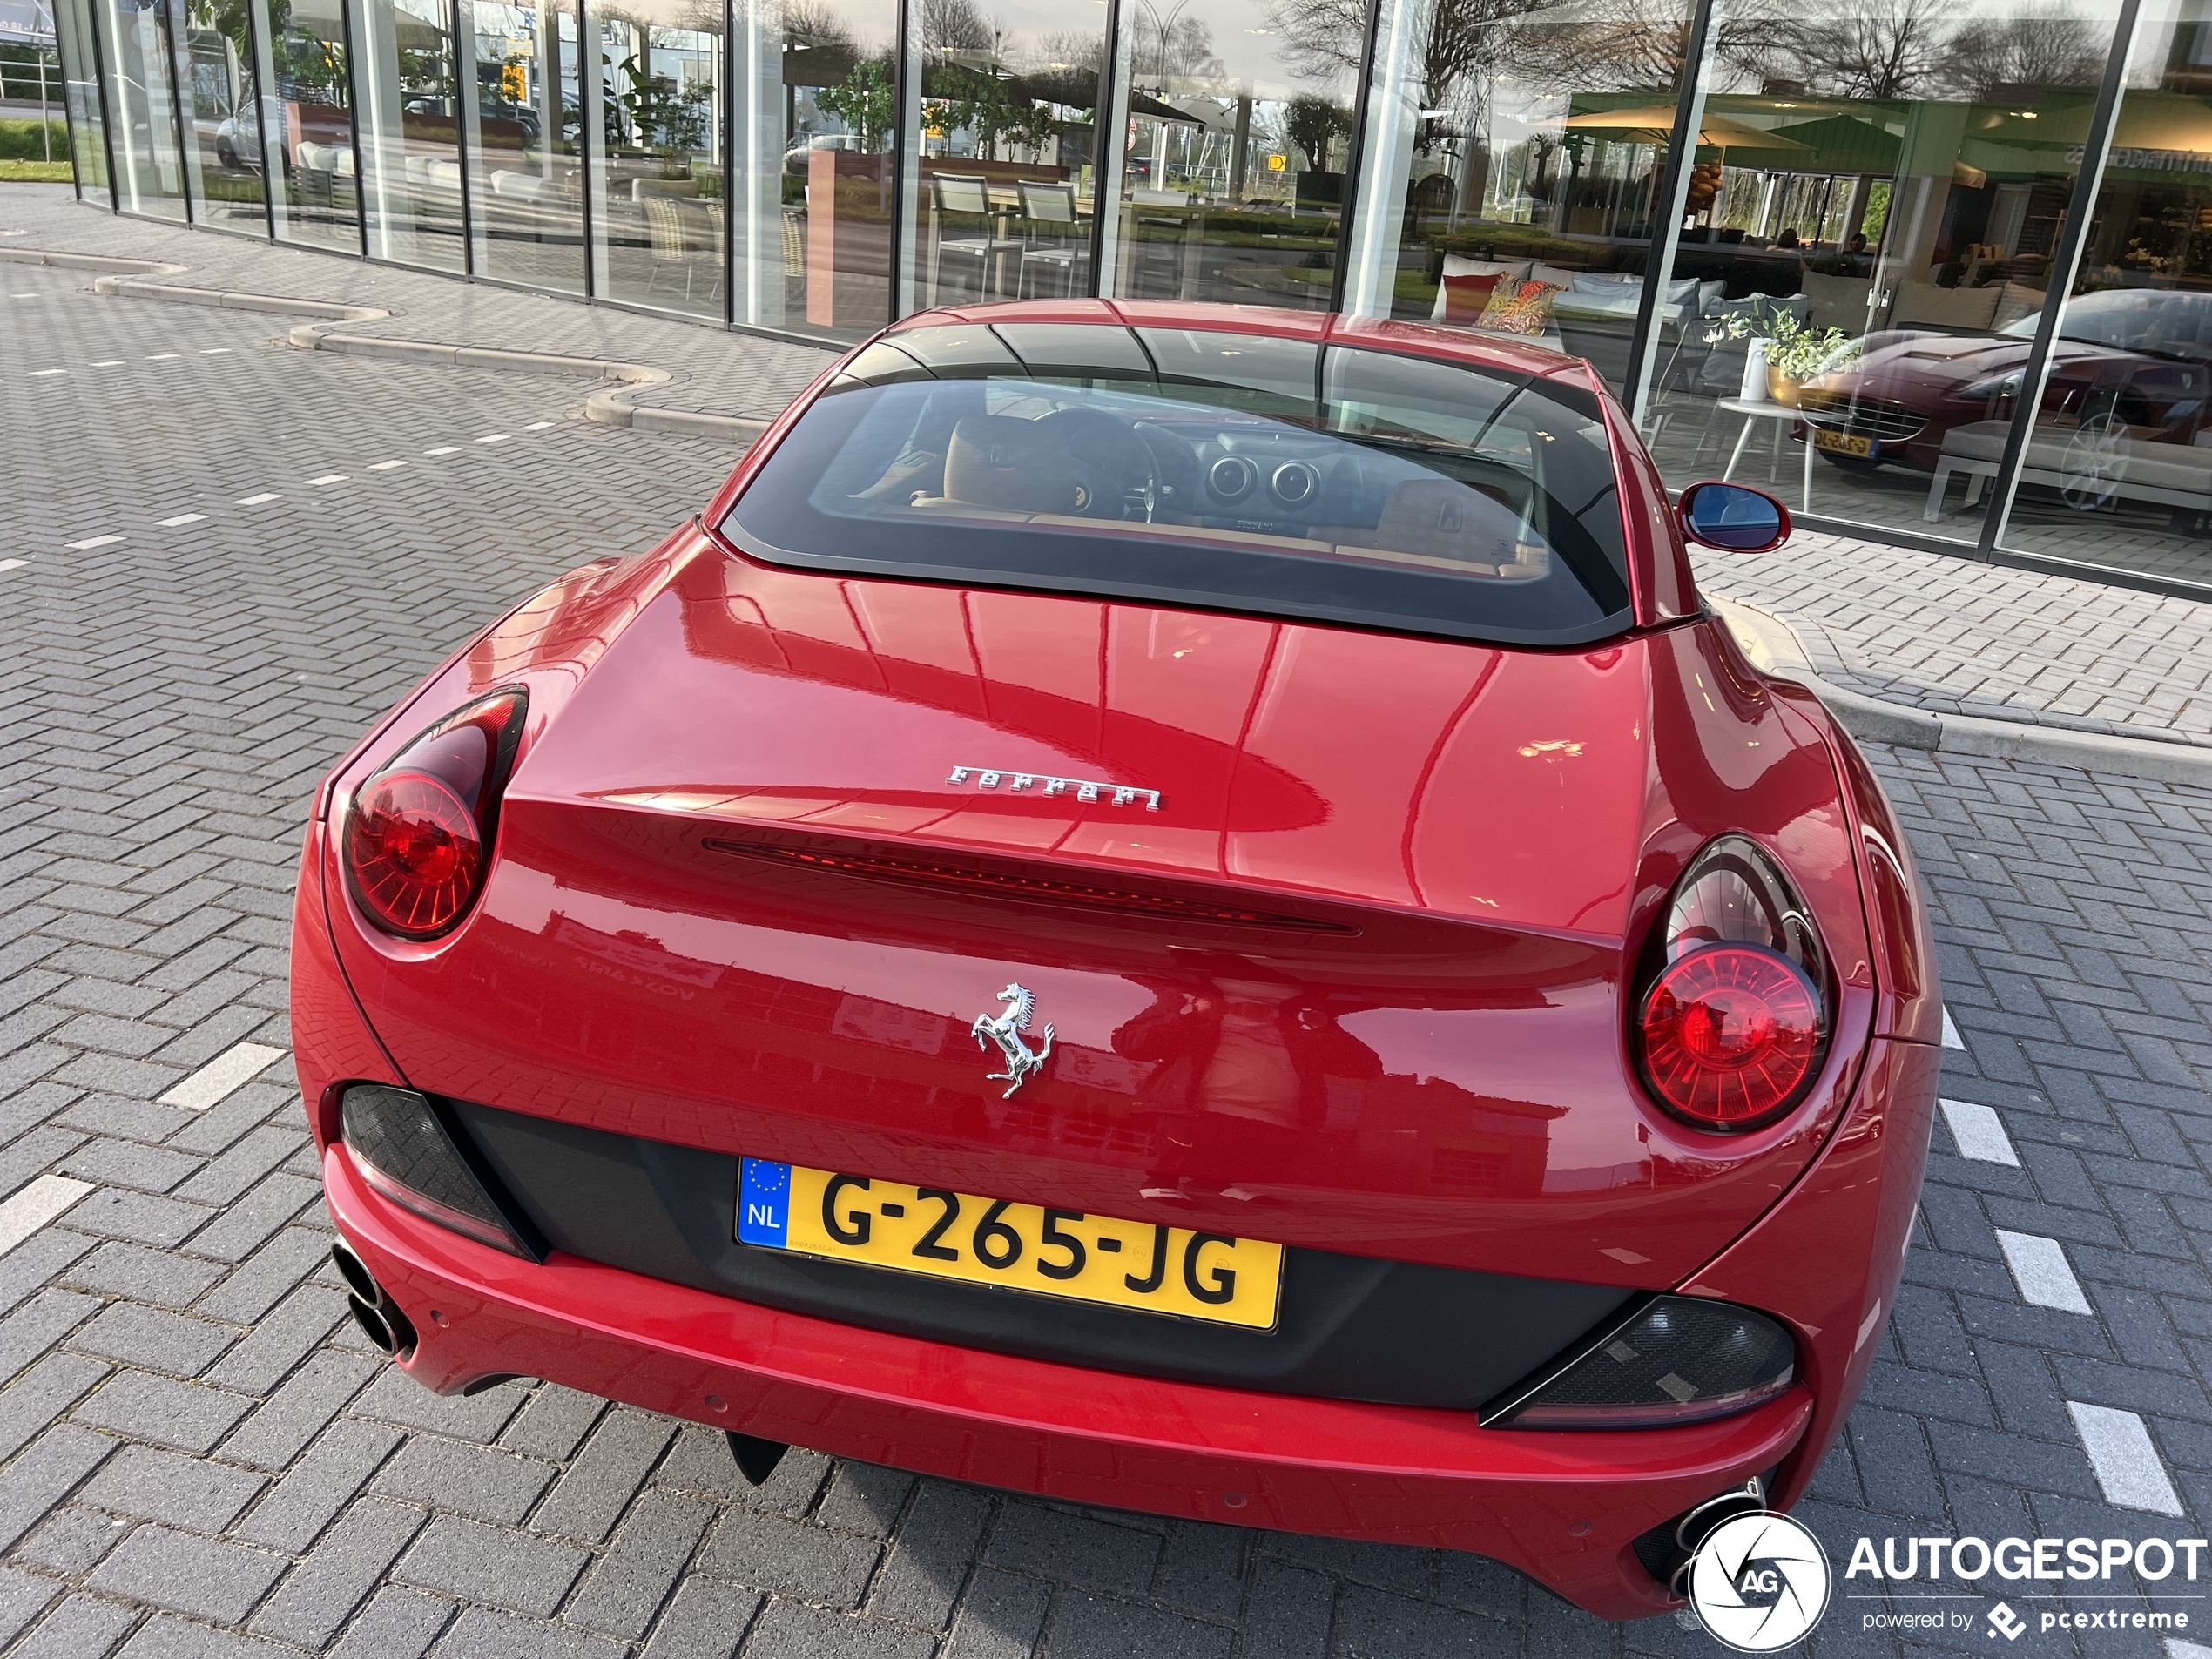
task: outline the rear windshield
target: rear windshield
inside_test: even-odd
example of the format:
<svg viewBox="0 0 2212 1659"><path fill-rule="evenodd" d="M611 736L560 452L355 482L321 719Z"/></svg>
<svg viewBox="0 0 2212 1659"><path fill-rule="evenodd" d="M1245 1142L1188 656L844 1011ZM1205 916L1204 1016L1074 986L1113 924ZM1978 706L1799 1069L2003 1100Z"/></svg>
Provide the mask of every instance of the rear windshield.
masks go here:
<svg viewBox="0 0 2212 1659"><path fill-rule="evenodd" d="M863 351L786 436L725 520L723 531L752 556L809 568L1099 595L1519 643L1582 644L1626 627L1630 596L1614 462L1593 395L1509 372L1318 343L1204 331L1004 322L918 328L887 337Z"/></svg>

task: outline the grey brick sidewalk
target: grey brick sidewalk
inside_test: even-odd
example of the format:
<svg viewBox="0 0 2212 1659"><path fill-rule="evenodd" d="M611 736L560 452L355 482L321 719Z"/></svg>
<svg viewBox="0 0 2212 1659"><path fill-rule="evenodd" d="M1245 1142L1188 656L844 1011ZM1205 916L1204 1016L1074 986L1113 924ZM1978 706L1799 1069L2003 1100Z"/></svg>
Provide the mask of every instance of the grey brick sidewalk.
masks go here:
<svg viewBox="0 0 2212 1659"><path fill-rule="evenodd" d="M697 508L729 464L725 448L566 421L573 386L269 349L265 321L90 296L68 273L10 269L0 329L1 563L0 658L0 1200L54 1176L89 1184L77 1206L0 1256L0 1649L17 1656L1055 1656L1057 1659L1433 1659L1440 1655L1718 1655L1709 1637L1665 1619L1614 1629L1475 1559L1074 1509L798 1453L759 1492L742 1487L715 1435L539 1384L441 1401L369 1352L343 1318L310 1150L284 1057L202 1111L158 1103L177 1082L244 1041L283 1049L287 895L307 792L366 723L480 621L547 577L602 552L642 547ZM2206 1170L2212 1131L2212 795L1933 755L1877 752L1937 896L1950 1006L1966 1047L1946 1055L1945 1094L1987 1109L2016 1164L1966 1157L1940 1125L1922 1224L1867 1397L1801 1513L1843 1561L1855 1535L2201 1535L2212 1512L2212 1197ZM2107 1504L2067 1402L2137 1413L2186 1514L2175 1518ZM1998 1231L2054 1241L2089 1312L2029 1304ZM1858 1628L1865 1602L1838 1601L1817 1651L1905 1650ZM2023 1642L2022 1653L2153 1654L2146 1635ZM1928 1643L1987 1654L1980 1598L1969 1630Z"/></svg>
<svg viewBox="0 0 2212 1659"><path fill-rule="evenodd" d="M118 216L78 203L67 186L10 185L0 188L0 231L21 231L0 243L171 262L191 267L181 284L385 307L394 316L347 326L347 332L485 347L641 361L676 372L677 381L632 393L633 403L718 415L768 418L779 411L834 358L824 349L439 274L408 270L296 246L275 245L239 235ZM263 334L281 333L273 318L262 320Z"/></svg>

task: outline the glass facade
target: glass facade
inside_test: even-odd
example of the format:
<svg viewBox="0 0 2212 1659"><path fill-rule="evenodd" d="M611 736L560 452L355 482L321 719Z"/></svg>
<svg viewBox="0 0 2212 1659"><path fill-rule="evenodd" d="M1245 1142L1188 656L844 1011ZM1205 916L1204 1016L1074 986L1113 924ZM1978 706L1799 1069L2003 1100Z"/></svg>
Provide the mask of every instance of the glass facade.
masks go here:
<svg viewBox="0 0 2212 1659"><path fill-rule="evenodd" d="M932 305L1091 296L1336 310L1540 344L1585 359L1628 408L1672 484L1723 475L1766 484L1817 524L2212 595L2212 0L1812 0L1804 7L1698 0L57 0L78 191L132 212L834 344Z"/></svg>

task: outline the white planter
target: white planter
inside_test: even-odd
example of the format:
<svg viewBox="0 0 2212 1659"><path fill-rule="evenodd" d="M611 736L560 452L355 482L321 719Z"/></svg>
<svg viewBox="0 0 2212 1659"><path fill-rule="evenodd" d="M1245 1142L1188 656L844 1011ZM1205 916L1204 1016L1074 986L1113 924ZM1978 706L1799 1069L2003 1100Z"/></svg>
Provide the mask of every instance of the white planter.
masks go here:
<svg viewBox="0 0 2212 1659"><path fill-rule="evenodd" d="M1763 336L1749 339L1738 397L1742 401L1764 402L1769 401L1766 354L1770 341Z"/></svg>

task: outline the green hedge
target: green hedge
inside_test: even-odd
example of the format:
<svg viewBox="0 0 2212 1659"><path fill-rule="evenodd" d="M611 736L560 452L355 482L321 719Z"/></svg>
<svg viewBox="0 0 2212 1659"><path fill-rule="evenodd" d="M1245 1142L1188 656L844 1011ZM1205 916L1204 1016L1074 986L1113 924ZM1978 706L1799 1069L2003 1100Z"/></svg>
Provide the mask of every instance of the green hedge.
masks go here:
<svg viewBox="0 0 2212 1659"><path fill-rule="evenodd" d="M35 118L0 118L0 158L34 161L46 158L40 132L40 122ZM66 161L69 157L66 125L62 120L57 119L46 123L51 131L53 160Z"/></svg>

